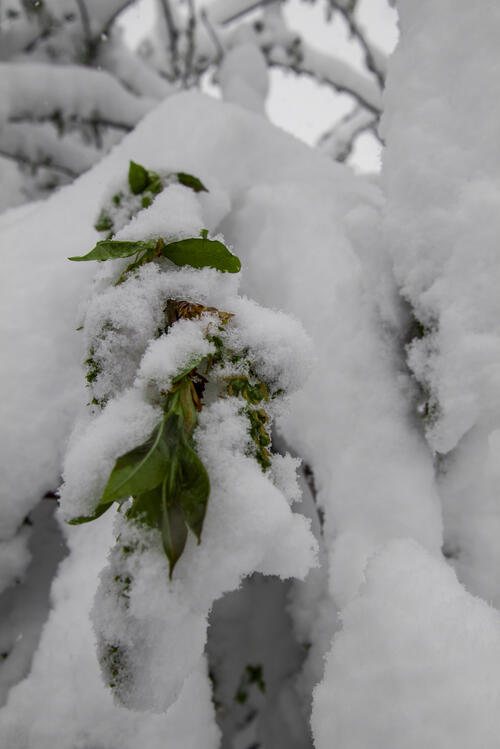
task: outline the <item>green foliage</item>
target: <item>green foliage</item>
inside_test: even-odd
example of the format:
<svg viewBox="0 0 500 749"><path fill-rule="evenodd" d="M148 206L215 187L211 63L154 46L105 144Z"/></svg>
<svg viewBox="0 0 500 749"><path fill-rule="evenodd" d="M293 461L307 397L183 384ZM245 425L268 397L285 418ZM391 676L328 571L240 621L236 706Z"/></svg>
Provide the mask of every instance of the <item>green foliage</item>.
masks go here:
<svg viewBox="0 0 500 749"><path fill-rule="evenodd" d="M208 239L205 229L200 238L190 238L167 244L161 250L163 255L179 266L189 265L195 268L211 267L223 272L235 273L240 271L241 265L239 258L231 253L221 242Z"/></svg>
<svg viewBox="0 0 500 749"><path fill-rule="evenodd" d="M254 444L252 453L264 472L271 467L271 454L269 450L271 443L271 437L268 430L269 426L269 418L265 409L260 404L269 400L269 391L264 382L252 375L250 379L246 376L227 378L227 392L229 396L240 396L249 404L242 409L249 422L249 434Z"/></svg>
<svg viewBox="0 0 500 749"><path fill-rule="evenodd" d="M167 396L164 407L164 416L146 441L118 458L115 463L95 512L89 516L81 516L70 522L76 524L94 520L102 514L115 502L122 503L132 496L132 504L125 514L128 518L146 526L160 530L166 555L169 561L170 576L184 548L189 528L200 542L203 525L210 489L209 479L205 468L192 446L191 436L197 422L197 409L199 401L192 379L193 370L178 379Z"/></svg>
<svg viewBox="0 0 500 749"><path fill-rule="evenodd" d="M149 178L148 171L142 166L133 161L130 161L128 175L128 181L131 192L135 195L142 193L145 190L149 183Z"/></svg>
<svg viewBox="0 0 500 749"><path fill-rule="evenodd" d="M183 185L189 187L195 191L196 193L204 191L208 192L207 188L203 184L199 179L187 173L182 172L178 172L177 175L178 182Z"/></svg>
<svg viewBox="0 0 500 749"><path fill-rule="evenodd" d="M110 202L101 211L94 225L95 229L101 232L105 231L110 233L107 238L111 239L113 235L120 227L120 219L117 223L114 219L118 215L123 219L123 209L129 208L129 220L141 210L150 207L159 193L170 184L176 182L190 188L196 193L209 191L205 185L195 176L185 172L168 172L161 175L154 170L150 170L136 162L130 160L126 184L123 189L113 195ZM117 209L122 209L121 215ZM101 259L99 258L87 258L91 259Z"/></svg>
<svg viewBox="0 0 500 749"><path fill-rule="evenodd" d="M124 279L128 273L143 264L162 255L178 266L184 266L188 265L195 268L211 267L223 272L238 273L242 266L239 258L231 253L221 242L208 239L206 230L203 230L200 238L190 238L166 244L163 238L146 241L130 241L100 240L91 251L83 256L74 256L67 259L74 261L83 261L104 260L137 256L136 260L124 272L120 281Z"/></svg>
<svg viewBox="0 0 500 749"><path fill-rule="evenodd" d="M270 420L265 406L270 397L267 385L255 375L246 349L234 351L226 347L224 331L233 314L189 301L169 299L164 303L165 325L157 331L162 336L177 320L199 318L206 313L212 315L205 334L216 350L209 355L196 355L172 378L170 390L159 393L163 401L163 415L146 441L118 457L109 475L101 496L92 512L72 519L72 525L89 522L98 518L115 503L120 507L126 503L125 518L133 524L159 530L168 561L170 578L183 551L190 531L200 543L210 490L208 474L194 447L193 436L203 404L204 385L211 379L218 383L219 397L236 397L244 402L239 412L248 418L249 451L265 471L270 467ZM210 267L222 272L239 272L242 263L221 241L208 239L208 230L203 229L200 236L169 242L160 237L146 241L100 240L87 255L68 258L74 261L103 261L120 258L133 258L116 283L122 283L131 272L148 262L159 262L165 257L176 265L197 268ZM132 161L129 166L128 185L136 210L149 206L164 184L159 175ZM123 190L113 196L109 207L102 211L95 227L106 232L113 228L113 220L132 198ZM182 171L174 174L179 183L198 192L206 191L205 186L195 177ZM91 347L87 361L87 382L91 386L102 370ZM118 669L119 651L107 653L111 674ZM237 367L238 375L227 377L227 366ZM105 405L94 397L92 403Z"/></svg>
<svg viewBox="0 0 500 749"><path fill-rule="evenodd" d="M98 260L102 261L112 259L129 257L148 250L155 249L158 241L127 241L103 240L98 242L90 252L83 256L75 256L67 258L73 261L85 261Z"/></svg>
<svg viewBox="0 0 500 749"><path fill-rule="evenodd" d="M92 348L89 352L89 356L84 362L87 368L86 380L89 384L95 381L101 369L100 364L94 358L94 351Z"/></svg>
<svg viewBox="0 0 500 749"><path fill-rule="evenodd" d="M110 216L103 210L102 210L95 224L96 230L101 231L108 231L113 230L113 222Z"/></svg>

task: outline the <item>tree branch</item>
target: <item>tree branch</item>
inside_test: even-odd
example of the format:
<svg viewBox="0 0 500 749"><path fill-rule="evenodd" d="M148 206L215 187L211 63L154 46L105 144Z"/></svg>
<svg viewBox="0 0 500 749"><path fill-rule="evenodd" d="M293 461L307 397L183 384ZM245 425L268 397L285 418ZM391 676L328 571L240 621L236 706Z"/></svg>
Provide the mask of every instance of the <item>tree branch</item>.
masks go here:
<svg viewBox="0 0 500 749"><path fill-rule="evenodd" d="M224 49L207 13L203 8L200 13L201 20L204 24L208 34L216 50L216 56L214 62L217 66L223 58L225 53Z"/></svg>
<svg viewBox="0 0 500 749"><path fill-rule="evenodd" d="M189 15L186 29L187 47L185 61L183 81L184 87L188 86L189 79L192 73L194 65L195 51L196 18L196 12L194 4L194 0L187 0L189 11Z"/></svg>
<svg viewBox="0 0 500 749"><path fill-rule="evenodd" d="M59 66L41 63L0 63L0 75L8 81L7 96L3 101L4 115L8 120L21 119L32 119L36 120L53 117L55 112L64 112L66 117L84 120L103 120L116 127L131 128L156 104L156 100L135 96L128 91L109 73L75 65Z"/></svg>
<svg viewBox="0 0 500 749"><path fill-rule="evenodd" d="M89 16L87 8L85 4L84 0L75 0L79 12L82 25L83 33L87 49L87 54L90 55L93 44L92 34Z"/></svg>
<svg viewBox="0 0 500 749"><path fill-rule="evenodd" d="M102 157L102 151L86 146L70 137L60 138L51 128L27 123L13 125L5 123L0 132L0 150L5 157L36 167L45 167L52 168L69 177L74 178L88 169Z"/></svg>
<svg viewBox="0 0 500 749"><path fill-rule="evenodd" d="M364 32L357 22L354 17L354 13L334 0L330 0L332 7L340 13L346 23L353 38L356 39L362 48L365 56L365 62L367 67L376 77L381 89L384 89L386 68L382 62L385 58L382 52L374 47L368 40Z"/></svg>
<svg viewBox="0 0 500 749"><path fill-rule="evenodd" d="M175 24L175 23L169 2L169 0L159 0L159 2L164 14L169 40L169 46L172 70L175 78L180 74L178 58L178 43L179 32Z"/></svg>
<svg viewBox="0 0 500 749"><path fill-rule="evenodd" d="M382 107L381 92L376 84L339 59L319 51L304 42L297 36L292 48L285 49L279 45L273 46L269 49L264 45L262 49L271 65L292 70L298 74L305 74L315 78L318 82L330 85L337 91L349 94L361 105L377 116L381 115Z"/></svg>
<svg viewBox="0 0 500 749"><path fill-rule="evenodd" d="M343 162L348 158L352 151L356 138L363 132L372 131L378 139L376 128L377 118L372 113L361 107L356 107L330 130L321 137L318 142L318 147L330 156L336 161Z"/></svg>
<svg viewBox="0 0 500 749"><path fill-rule="evenodd" d="M246 15L257 8L272 4L277 0L235 0L216 0L210 6L208 12L212 23L218 25L226 25L231 23Z"/></svg>

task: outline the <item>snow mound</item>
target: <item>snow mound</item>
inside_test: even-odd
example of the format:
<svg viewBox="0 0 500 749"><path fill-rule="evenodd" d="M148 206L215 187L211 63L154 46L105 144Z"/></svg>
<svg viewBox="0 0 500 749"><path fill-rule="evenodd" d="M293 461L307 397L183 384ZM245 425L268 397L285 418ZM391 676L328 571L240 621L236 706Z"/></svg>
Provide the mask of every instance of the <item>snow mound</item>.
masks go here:
<svg viewBox="0 0 500 749"><path fill-rule="evenodd" d="M336 636L326 663L324 682L315 690L312 723L316 748L361 749L380 746L402 749L419 749L424 746L442 749L469 749L474 746L489 749L496 748L500 731L498 665L500 658L500 614L483 601L468 594L459 584L453 571L441 560L431 555L414 541L396 540L388 545L370 561L366 571L366 582L359 594L341 613L342 629Z"/></svg>

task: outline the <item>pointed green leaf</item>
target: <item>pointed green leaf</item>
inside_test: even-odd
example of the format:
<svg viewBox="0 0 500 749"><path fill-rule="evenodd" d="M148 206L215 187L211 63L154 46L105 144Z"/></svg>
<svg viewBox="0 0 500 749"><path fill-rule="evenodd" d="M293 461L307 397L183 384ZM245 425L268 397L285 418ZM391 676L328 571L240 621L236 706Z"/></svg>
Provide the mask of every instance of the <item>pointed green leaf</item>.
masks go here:
<svg viewBox="0 0 500 749"><path fill-rule="evenodd" d="M148 492L145 492L135 497L131 506L126 513L127 519L135 520L152 528L158 528L161 522L162 506L162 484Z"/></svg>
<svg viewBox="0 0 500 749"><path fill-rule="evenodd" d="M178 453L181 479L177 486L176 499L180 503L187 524L196 537L199 544L210 491L210 484L208 475L202 462L194 450L186 442Z"/></svg>
<svg viewBox="0 0 500 749"><path fill-rule="evenodd" d="M94 248L86 255L69 257L68 259L74 261L104 260L118 258L129 257L143 251L153 249L156 245L156 241L127 241L103 240L98 242Z"/></svg>
<svg viewBox="0 0 500 749"><path fill-rule="evenodd" d="M112 504L112 501L107 503L100 503L96 509L91 515L87 516L78 516L68 521L69 524L73 525L77 525L92 521L96 519L106 512Z"/></svg>
<svg viewBox="0 0 500 749"><path fill-rule="evenodd" d="M163 255L179 266L189 265L196 268L212 267L223 272L239 272L241 268L241 264L239 258L231 253L221 242L209 239L204 236L197 238L189 238L175 242L170 243L164 246L161 251Z"/></svg>
<svg viewBox="0 0 500 749"><path fill-rule="evenodd" d="M159 194L163 189L163 185L158 175L153 172L149 172L149 180L147 188L148 191L155 195Z"/></svg>
<svg viewBox="0 0 500 749"><path fill-rule="evenodd" d="M99 231L108 231L113 229L113 222L110 216L103 210L102 210L94 226L95 229Z"/></svg>
<svg viewBox="0 0 500 749"><path fill-rule="evenodd" d="M183 185L187 186L197 193L203 191L209 192L203 184L198 178L194 176L187 173L181 172L177 173L178 182Z"/></svg>
<svg viewBox="0 0 500 749"><path fill-rule="evenodd" d="M130 189L133 194L138 194L142 193L149 183L149 178L147 170L141 165L131 160L129 165L128 180Z"/></svg>
<svg viewBox="0 0 500 749"><path fill-rule="evenodd" d="M192 358L189 363L172 379L172 383L174 384L178 382L189 373L199 365L206 357L206 355L202 355Z"/></svg>
<svg viewBox="0 0 500 749"><path fill-rule="evenodd" d="M163 420L154 430L146 442L123 455L118 458L108 480L102 496L101 503L108 503L131 496L142 494L156 488L163 480L168 468L171 451L167 435L169 430L166 426L166 420Z"/></svg>
<svg viewBox="0 0 500 749"><path fill-rule="evenodd" d="M188 531L180 505L176 502L169 504L167 496L167 479L163 482L162 509L162 516L161 527L163 546L167 557L169 561L169 576L171 580L174 568L185 547Z"/></svg>

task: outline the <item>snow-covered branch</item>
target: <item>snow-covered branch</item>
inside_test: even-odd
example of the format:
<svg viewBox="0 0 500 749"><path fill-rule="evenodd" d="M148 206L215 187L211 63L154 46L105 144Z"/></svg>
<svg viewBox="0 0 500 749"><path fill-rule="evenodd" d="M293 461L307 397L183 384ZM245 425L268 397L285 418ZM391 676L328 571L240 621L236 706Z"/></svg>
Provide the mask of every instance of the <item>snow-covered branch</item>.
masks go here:
<svg viewBox="0 0 500 749"><path fill-rule="evenodd" d="M38 120L51 117L58 111L65 117L91 121L100 120L115 124L120 127L132 128L156 104L153 99L135 96L121 86L115 78L107 72L76 66L54 66L49 64L31 63L0 63L0 121L20 119Z"/></svg>
<svg viewBox="0 0 500 749"><path fill-rule="evenodd" d="M70 178L74 178L88 169L100 159L101 155L100 150L84 144L69 136L65 138L59 138L52 128L28 123L4 124L0 134L0 155L35 169L46 167Z"/></svg>
<svg viewBox="0 0 500 749"><path fill-rule="evenodd" d="M377 79L380 88L383 88L386 76L387 62L387 57L384 52L377 47L368 37L364 29L354 15L354 8L343 2L339 2L335 0L330 0L331 6L340 13L348 27L350 34L360 45L363 51L367 69L373 73Z"/></svg>
<svg viewBox="0 0 500 749"><path fill-rule="evenodd" d="M267 59L271 65L290 69L299 74L309 75L319 82L332 86L336 91L349 94L363 106L378 116L382 110L382 103L381 92L378 86L366 76L359 73L352 67L337 57L319 51L297 36L292 46L287 49L277 45L272 47L267 54Z"/></svg>
<svg viewBox="0 0 500 749"><path fill-rule="evenodd" d="M336 161L343 162L347 159L352 151L356 137L363 132L372 131L377 138L378 136L376 128L377 118L372 113L361 107L355 107L330 130L321 137L318 143L319 148L324 152L331 156Z"/></svg>
<svg viewBox="0 0 500 749"><path fill-rule="evenodd" d="M170 95L175 91L174 86L162 76L142 58L123 45L110 44L102 47L99 54L98 61L107 71L111 73L128 89L138 96L158 100Z"/></svg>

